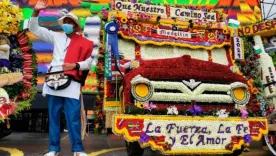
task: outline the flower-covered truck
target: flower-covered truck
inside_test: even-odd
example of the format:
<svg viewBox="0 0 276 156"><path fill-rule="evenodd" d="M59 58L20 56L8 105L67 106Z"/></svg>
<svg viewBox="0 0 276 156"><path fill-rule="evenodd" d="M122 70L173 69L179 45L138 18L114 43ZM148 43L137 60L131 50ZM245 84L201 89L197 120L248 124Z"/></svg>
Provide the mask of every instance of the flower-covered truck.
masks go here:
<svg viewBox="0 0 276 156"><path fill-rule="evenodd" d="M263 135L268 133L268 123L265 117L267 110L265 102L267 96L263 96L263 83L260 78L262 74L261 65L262 53L258 53L252 48L260 36L251 37L239 36L236 26L239 22L235 20L228 20L227 15L215 10L202 7L192 7L177 5L156 5L149 2L123 1L117 0L112 3L111 8L104 26L105 30L103 41L105 50L101 51L104 58L102 65L104 72L104 98L103 102L107 117L106 126L111 128L116 135L123 135L126 140L127 151L129 155L143 155L143 148L150 146L154 150L160 150L164 155L187 154L228 154L241 152L243 147L249 146L252 140L260 140Z"/></svg>

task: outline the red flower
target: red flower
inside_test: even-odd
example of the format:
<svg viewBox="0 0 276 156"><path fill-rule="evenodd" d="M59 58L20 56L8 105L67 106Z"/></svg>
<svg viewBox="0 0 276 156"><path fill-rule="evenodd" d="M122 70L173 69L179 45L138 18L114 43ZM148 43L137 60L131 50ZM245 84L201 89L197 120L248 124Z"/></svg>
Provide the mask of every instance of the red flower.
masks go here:
<svg viewBox="0 0 276 156"><path fill-rule="evenodd" d="M98 116L98 118L103 118L103 114L101 113L99 113Z"/></svg>
<svg viewBox="0 0 276 156"><path fill-rule="evenodd" d="M225 146L225 149L232 151L233 147L233 143L229 143L229 144Z"/></svg>
<svg viewBox="0 0 276 156"><path fill-rule="evenodd" d="M246 65L246 62L243 60L241 60L240 63L242 66Z"/></svg>
<svg viewBox="0 0 276 156"><path fill-rule="evenodd" d="M253 61L249 61L250 66L251 65L254 65L254 62Z"/></svg>
<svg viewBox="0 0 276 156"><path fill-rule="evenodd" d="M19 98L24 99L28 99L30 95L28 95L30 94L26 92L22 92L19 94Z"/></svg>
<svg viewBox="0 0 276 156"><path fill-rule="evenodd" d="M95 107L98 109L101 109L102 107L102 103L97 103L99 104Z"/></svg>
<svg viewBox="0 0 276 156"><path fill-rule="evenodd" d="M170 150L171 150L172 145L167 142L166 142L163 147L165 151Z"/></svg>
<svg viewBox="0 0 276 156"><path fill-rule="evenodd" d="M28 42L28 37L26 36L20 39L18 39L19 44L22 45L29 43Z"/></svg>

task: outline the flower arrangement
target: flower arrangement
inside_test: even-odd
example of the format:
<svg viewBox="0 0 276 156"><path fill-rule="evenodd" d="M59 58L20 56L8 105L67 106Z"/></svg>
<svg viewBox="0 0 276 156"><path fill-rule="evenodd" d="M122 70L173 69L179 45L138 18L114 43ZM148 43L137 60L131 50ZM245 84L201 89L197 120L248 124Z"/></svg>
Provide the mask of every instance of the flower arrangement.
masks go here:
<svg viewBox="0 0 276 156"><path fill-rule="evenodd" d="M253 47L254 47L254 44L251 37L243 37L244 45L244 51L245 59L243 60L235 60L235 63L243 75L246 77L249 91L251 92L254 100L250 102L247 108L248 114L248 116L262 116L262 114L266 114L261 112L261 106L260 102L265 99L263 99L264 91L263 85L261 79L261 77L260 64L258 60L260 57L260 55L256 53ZM263 112L265 112L264 107L266 106L263 107Z"/></svg>
<svg viewBox="0 0 276 156"><path fill-rule="evenodd" d="M0 1L0 20L1 18L0 27L0 33L4 33L10 35L15 35L19 31L20 23L20 22L23 18L23 16L21 10L17 5L13 5L10 1L11 0L2 0L4 1Z"/></svg>
<svg viewBox="0 0 276 156"><path fill-rule="evenodd" d="M33 100L36 93L36 89L35 87L37 80L37 71L36 56L31 44L29 38L26 33L26 31L22 31L14 35L9 36L11 50L10 57L11 66L10 70L6 71L1 70L0 73L2 75L8 74L10 75L20 73L22 76L21 82L5 85L3 88L8 94L11 101L17 105L6 109L10 111L8 115L17 113L20 111L30 108L31 102ZM0 117L1 120L5 119Z"/></svg>
<svg viewBox="0 0 276 156"><path fill-rule="evenodd" d="M103 37L104 33L101 33L100 36L100 42L101 42L99 47L98 61L95 72L96 72L98 83L98 92L96 96L95 105L94 111L95 111L94 129L94 133L98 134L102 133L102 131L105 127L105 120L106 116L104 110L103 112L103 107L104 99L106 95L104 93L104 88L105 90L107 86L104 85L104 50L103 42L104 38Z"/></svg>

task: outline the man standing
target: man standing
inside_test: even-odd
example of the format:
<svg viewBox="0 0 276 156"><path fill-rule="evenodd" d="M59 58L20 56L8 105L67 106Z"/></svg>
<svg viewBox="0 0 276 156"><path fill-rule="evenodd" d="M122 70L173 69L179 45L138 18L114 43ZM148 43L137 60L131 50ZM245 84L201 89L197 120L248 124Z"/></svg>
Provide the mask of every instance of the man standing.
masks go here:
<svg viewBox="0 0 276 156"><path fill-rule="evenodd" d="M49 120L49 152L43 156L58 156L60 151L60 115L62 108L64 108L69 135L72 147L72 152L74 152L74 156L88 156L84 152L81 136L80 105L80 91L83 74L82 74L81 70L86 70L90 68L91 64L91 55L93 48L93 42L89 41L76 33L81 30L80 24L76 15L69 13L60 18L58 22L62 27L64 33L54 32L38 25L38 18L39 12L47 7L47 0L39 0L34 9L34 12L30 21L29 30L41 39L54 45L53 55L53 59L51 63L51 72L64 71L64 74L72 78L70 85L64 89L58 90L52 88L44 84L43 89L43 94L48 96Z"/></svg>

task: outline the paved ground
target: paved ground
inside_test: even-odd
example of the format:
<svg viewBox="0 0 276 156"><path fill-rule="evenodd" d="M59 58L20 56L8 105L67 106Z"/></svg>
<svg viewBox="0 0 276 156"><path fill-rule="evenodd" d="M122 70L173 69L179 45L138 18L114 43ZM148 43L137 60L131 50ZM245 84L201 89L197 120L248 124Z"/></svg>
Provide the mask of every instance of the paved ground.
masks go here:
<svg viewBox="0 0 276 156"><path fill-rule="evenodd" d="M22 151L24 154L24 156L40 156L47 151L48 139L48 133L19 133L13 132L12 134L0 140L0 156L22 156ZM83 141L86 152L91 156L127 156L125 149L125 143L122 137L118 137L113 135L101 135L89 134ZM254 142L251 146L251 152L243 153L242 156L271 156L270 152L262 149L261 142ZM71 156L72 154L70 151L70 143L69 138L67 133L62 133L62 139L61 143L62 149L60 156ZM144 156L160 156L159 152L153 152L149 149L146 149Z"/></svg>

